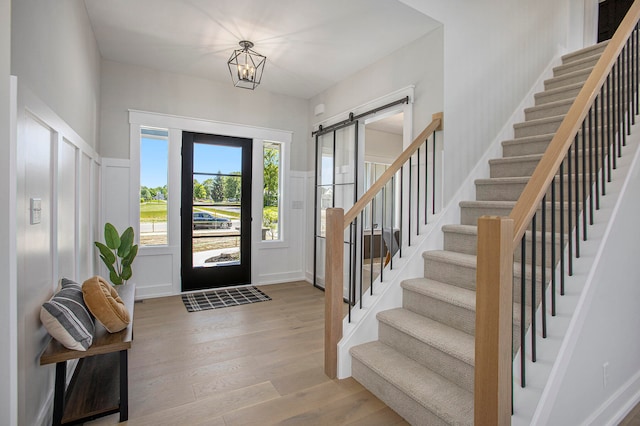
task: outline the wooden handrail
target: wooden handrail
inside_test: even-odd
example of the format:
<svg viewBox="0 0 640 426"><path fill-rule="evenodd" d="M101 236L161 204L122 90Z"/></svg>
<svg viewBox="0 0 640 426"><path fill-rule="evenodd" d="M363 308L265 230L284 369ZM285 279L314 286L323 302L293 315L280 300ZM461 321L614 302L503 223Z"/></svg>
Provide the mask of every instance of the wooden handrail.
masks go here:
<svg viewBox="0 0 640 426"><path fill-rule="evenodd" d="M514 245L520 241L549 187L554 177L566 155L580 127L614 64L640 17L640 1L635 1L605 49L566 115L513 209L509 216L514 222Z"/></svg>
<svg viewBox="0 0 640 426"><path fill-rule="evenodd" d="M391 179L425 141L430 135L436 131L441 131L443 128L443 113L432 114L432 121L414 140L380 177L351 208L344 216L344 229L346 229L349 225L357 216L373 199L377 194Z"/></svg>

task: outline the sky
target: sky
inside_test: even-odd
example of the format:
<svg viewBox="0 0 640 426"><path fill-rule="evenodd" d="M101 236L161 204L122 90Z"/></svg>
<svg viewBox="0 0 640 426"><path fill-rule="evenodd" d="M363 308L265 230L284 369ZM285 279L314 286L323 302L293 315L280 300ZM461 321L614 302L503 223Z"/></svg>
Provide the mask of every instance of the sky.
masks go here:
<svg viewBox="0 0 640 426"><path fill-rule="evenodd" d="M168 162L168 141L165 139L149 138L141 137L141 186L145 186L151 188L161 187L167 184ZM194 146L194 173L214 173L221 172L226 174L241 171L241 148L216 145L201 144L197 143Z"/></svg>

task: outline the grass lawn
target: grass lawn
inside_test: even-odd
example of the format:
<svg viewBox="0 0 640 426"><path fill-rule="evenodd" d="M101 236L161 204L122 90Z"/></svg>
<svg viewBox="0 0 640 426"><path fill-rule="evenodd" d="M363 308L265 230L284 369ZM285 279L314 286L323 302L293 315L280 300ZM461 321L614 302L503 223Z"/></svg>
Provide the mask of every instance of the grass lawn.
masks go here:
<svg viewBox="0 0 640 426"><path fill-rule="evenodd" d="M153 201L142 203L140 205L140 216L141 220L148 222L162 222L167 221L167 205L165 201L157 200L159 201Z"/></svg>

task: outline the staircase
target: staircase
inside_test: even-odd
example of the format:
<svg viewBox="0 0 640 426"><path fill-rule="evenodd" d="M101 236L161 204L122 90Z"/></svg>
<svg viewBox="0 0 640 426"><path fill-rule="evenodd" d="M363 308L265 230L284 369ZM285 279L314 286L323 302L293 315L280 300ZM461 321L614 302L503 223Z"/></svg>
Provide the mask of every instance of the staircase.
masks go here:
<svg viewBox="0 0 640 426"><path fill-rule="evenodd" d="M475 301L477 219L484 215L507 216L510 212L558 127L606 45L605 42L564 56L561 66L554 68L554 77L545 82L545 91L535 95L535 106L525 110L525 122L514 125L514 139L503 142L503 158L490 160L490 178L476 180L476 200L460 202L460 224L443 226L444 249L424 252L424 277L403 281L403 307L381 312L377 316L379 327L379 340L351 348L353 377L413 425L473 425ZM514 328L519 326L519 285L514 287ZM515 258L514 283L519 281L521 259ZM519 346L519 333L514 333L514 352Z"/></svg>

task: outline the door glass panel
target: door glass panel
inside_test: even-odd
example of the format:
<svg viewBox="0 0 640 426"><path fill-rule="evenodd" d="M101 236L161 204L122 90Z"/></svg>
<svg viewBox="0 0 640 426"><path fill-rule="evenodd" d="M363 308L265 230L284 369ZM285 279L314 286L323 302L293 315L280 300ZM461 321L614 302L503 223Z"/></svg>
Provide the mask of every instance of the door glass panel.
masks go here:
<svg viewBox="0 0 640 426"><path fill-rule="evenodd" d="M231 266L240 264L241 251L240 236L241 211L242 161L242 147L194 143L193 150L193 170L192 251L194 268Z"/></svg>

